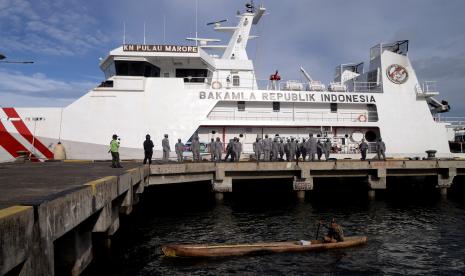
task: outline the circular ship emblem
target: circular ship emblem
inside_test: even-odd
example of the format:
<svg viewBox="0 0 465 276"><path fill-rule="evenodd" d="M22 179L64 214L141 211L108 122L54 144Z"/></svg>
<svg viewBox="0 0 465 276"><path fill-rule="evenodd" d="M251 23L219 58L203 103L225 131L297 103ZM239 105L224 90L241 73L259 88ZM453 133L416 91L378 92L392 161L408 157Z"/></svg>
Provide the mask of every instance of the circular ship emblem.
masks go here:
<svg viewBox="0 0 465 276"><path fill-rule="evenodd" d="M402 84L406 82L408 78L408 74L407 69L400 65L396 64L392 64L387 68L386 73L390 81L397 84Z"/></svg>

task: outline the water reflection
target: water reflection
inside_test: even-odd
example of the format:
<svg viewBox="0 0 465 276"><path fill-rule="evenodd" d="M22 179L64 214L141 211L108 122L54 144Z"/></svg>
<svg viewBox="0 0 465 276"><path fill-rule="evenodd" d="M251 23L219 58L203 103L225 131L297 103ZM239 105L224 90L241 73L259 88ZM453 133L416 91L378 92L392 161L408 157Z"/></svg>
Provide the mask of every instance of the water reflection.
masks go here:
<svg viewBox="0 0 465 276"><path fill-rule="evenodd" d="M306 202L298 202L292 192L278 190L264 195L257 192L245 192L227 196L223 204L217 205L210 196L208 186L187 191L181 196L176 191L155 189L147 192L133 215L122 222L123 226L114 242L112 253L107 260L94 265L88 270L87 274L108 273L109 263L112 275L168 275L187 274L198 275L241 274L284 275L341 274L399 274L403 275L424 274L432 275L465 273L465 233L463 229L465 222L465 202L456 200L442 200L428 194L414 197L394 198L387 194L375 201L369 201L362 195L348 194L338 195L321 193L310 195ZM160 246L167 243L237 243L310 239L315 235L317 220L334 218L342 224L346 235L367 235L369 240L366 246L336 251L280 254L206 259L168 259L161 254Z"/></svg>

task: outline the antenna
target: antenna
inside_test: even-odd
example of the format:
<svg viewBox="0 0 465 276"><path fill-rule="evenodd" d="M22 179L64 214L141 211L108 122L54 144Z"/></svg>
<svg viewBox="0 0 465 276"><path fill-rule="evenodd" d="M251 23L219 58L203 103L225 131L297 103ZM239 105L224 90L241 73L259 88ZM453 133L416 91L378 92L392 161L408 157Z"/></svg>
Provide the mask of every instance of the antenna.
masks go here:
<svg viewBox="0 0 465 276"><path fill-rule="evenodd" d="M220 20L212 22L210 22L206 24L207 26L210 25L219 24L220 23L227 22L227 19L223 19L225 20Z"/></svg>
<svg viewBox="0 0 465 276"><path fill-rule="evenodd" d="M198 39L198 0L196 0L195 5L195 38ZM198 46L198 42L196 39L196 46Z"/></svg>
<svg viewBox="0 0 465 276"><path fill-rule="evenodd" d="M249 13L254 13L255 11L255 7L253 1L254 0L251 0L249 4L248 2L245 6L246 6L246 11Z"/></svg>
<svg viewBox="0 0 465 276"><path fill-rule="evenodd" d="M144 31L143 43L145 46L146 42L146 23L144 19L144 29L143 33Z"/></svg>
<svg viewBox="0 0 465 276"><path fill-rule="evenodd" d="M126 29L125 21L123 21L123 45L126 44L126 37L125 33Z"/></svg>
<svg viewBox="0 0 465 276"><path fill-rule="evenodd" d="M163 15L163 43L166 43L166 15Z"/></svg>

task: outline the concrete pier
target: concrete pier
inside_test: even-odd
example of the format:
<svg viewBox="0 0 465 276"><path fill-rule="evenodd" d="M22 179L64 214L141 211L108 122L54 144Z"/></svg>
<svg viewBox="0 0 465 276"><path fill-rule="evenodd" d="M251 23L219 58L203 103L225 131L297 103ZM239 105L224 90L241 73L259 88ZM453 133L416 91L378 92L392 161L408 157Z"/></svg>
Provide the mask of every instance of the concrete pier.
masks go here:
<svg viewBox="0 0 465 276"><path fill-rule="evenodd" d="M222 198L222 194L233 192L233 181L244 179L291 179L298 198L304 200L306 191L311 191L314 187L314 179L323 178L351 178L355 177L364 178L366 182L368 198L374 199L378 190L385 190L387 186L387 178L391 176L400 177L425 176L436 176L439 192L443 195L447 194L447 189L452 185L454 178L458 175L465 175L465 160L389 160L385 161L371 160L367 161L349 160L336 160L338 161L320 162L235 162L212 163L208 162L179 164L177 163L152 165L149 181L149 185L158 185L204 181L212 181L212 191L216 193L218 198Z"/></svg>
<svg viewBox="0 0 465 276"><path fill-rule="evenodd" d="M135 163L124 163L125 169L111 169L108 163L59 163L4 164L0 165L0 243L2 247L0 251L0 276L8 273L12 275L79 275L92 260L92 233L103 233L110 236L119 228L119 213L129 213L137 195L148 182L149 168Z"/></svg>
<svg viewBox="0 0 465 276"><path fill-rule="evenodd" d="M211 182L211 190L217 201L221 202L225 194L234 192L234 182L239 180L258 179L287 179L286 183L292 182L292 187L298 200L305 200L306 194L314 189L315 180L321 178L347 179L357 177L365 180L368 198L375 199L377 190L389 189L388 177L428 176L437 179L436 187L441 195L445 196L455 177L465 175L465 160L397 160L377 161L340 160L325 162L237 162L159 163L144 167L139 163L123 163L125 169L111 169L108 163L72 163L0 164L0 275L60 275L64 274L79 275L86 268L93 258L94 237L98 236L102 244L111 244L111 236L118 230L120 222L119 217L130 213L147 186L152 185L164 185L205 181Z"/></svg>

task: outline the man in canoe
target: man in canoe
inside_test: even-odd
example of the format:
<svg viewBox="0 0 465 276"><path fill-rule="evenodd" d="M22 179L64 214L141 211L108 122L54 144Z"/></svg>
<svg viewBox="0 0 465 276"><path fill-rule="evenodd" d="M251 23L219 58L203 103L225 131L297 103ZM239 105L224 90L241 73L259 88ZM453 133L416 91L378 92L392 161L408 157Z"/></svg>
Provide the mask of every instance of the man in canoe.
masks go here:
<svg viewBox="0 0 465 276"><path fill-rule="evenodd" d="M321 221L320 223L328 229L328 231L327 235L323 237L323 241L327 243L331 243L340 242L344 241L344 236L342 227L336 223L335 219L332 219L331 224L330 222L329 226L325 226Z"/></svg>

